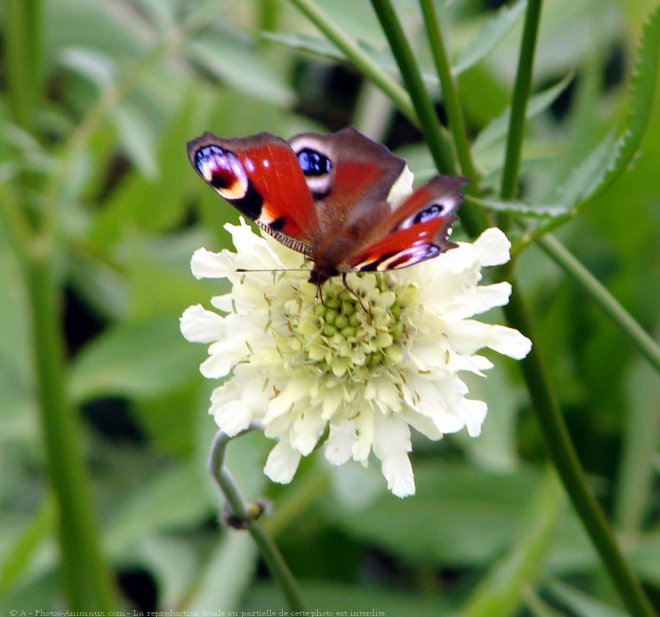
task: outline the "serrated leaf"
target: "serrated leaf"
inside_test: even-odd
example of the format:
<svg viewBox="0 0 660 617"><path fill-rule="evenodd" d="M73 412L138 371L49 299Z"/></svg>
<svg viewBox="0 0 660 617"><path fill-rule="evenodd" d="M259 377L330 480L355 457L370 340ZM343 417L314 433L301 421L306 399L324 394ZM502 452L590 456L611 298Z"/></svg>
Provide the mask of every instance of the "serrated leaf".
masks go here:
<svg viewBox="0 0 660 617"><path fill-rule="evenodd" d="M452 70L457 75L467 70L485 58L512 29L524 13L527 5L527 0L521 0L514 5L502 7L493 18L489 20L468 47L461 55Z"/></svg>
<svg viewBox="0 0 660 617"><path fill-rule="evenodd" d="M631 108L628 118L627 127L615 143L612 135L606 136L600 143L584 160L570 177L564 190L565 196L563 201L568 208L579 203L581 208L608 188L628 169L638 151L650 119L658 76L658 59L660 55L660 5L651 15L643 30L636 66L631 87Z"/></svg>
<svg viewBox="0 0 660 617"><path fill-rule="evenodd" d="M567 87L574 77L573 73L569 73L563 79L553 86L531 97L528 103L525 116L527 120L532 118L549 108L552 104ZM490 146L499 139L503 138L507 134L510 117L510 108L487 125L478 135L473 145L473 149L476 155Z"/></svg>

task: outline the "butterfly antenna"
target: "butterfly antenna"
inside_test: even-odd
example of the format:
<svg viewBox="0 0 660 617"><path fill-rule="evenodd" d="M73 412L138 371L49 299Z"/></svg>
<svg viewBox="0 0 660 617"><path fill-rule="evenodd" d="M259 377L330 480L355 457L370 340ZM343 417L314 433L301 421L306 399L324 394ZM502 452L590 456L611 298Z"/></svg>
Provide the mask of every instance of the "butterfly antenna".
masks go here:
<svg viewBox="0 0 660 617"><path fill-rule="evenodd" d="M309 269L305 268L289 268L275 269L271 268L267 269L254 269L240 268L236 268L235 272L245 273L252 272L269 272L273 273L278 272L309 272Z"/></svg>

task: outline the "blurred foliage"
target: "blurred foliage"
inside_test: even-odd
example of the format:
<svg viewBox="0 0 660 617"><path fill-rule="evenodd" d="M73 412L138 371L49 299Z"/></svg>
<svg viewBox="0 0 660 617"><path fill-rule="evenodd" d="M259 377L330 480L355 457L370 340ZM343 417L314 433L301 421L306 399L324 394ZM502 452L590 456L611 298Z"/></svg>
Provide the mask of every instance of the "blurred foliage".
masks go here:
<svg viewBox="0 0 660 617"><path fill-rule="evenodd" d="M84 444L105 551L117 576L124 608L147 610L277 610L283 605L248 536L218 527L216 491L206 474L205 459L215 428L206 413L210 387L197 372L204 351L184 341L177 328L182 309L223 291L222 283L196 282L188 272L189 257L199 245L218 250L229 240L221 225L238 217L200 182L187 163L184 142L206 130L228 137L266 131L286 137L303 130L334 130L353 123L405 156L421 179L434 169L417 130L388 106L289 3L275 0L188 2L181 0L53 0L43 3L43 48L33 68L35 102L17 100L9 87L12 67L0 56L0 208L15 198L29 215L55 206L60 244L54 263L63 292L62 331L66 338L69 391L84 423ZM388 615L623 615L587 538L545 468L545 454L515 363L498 360L498 370L470 386L491 408L480 439L452 435L438 443L415 443L416 496L401 502L388 493L376 469L328 469L320 456L306 462L289 488L271 485L260 475L269 443L257 434L231 444L229 465L248 498L267 494L275 512L265 521L297 576L311 608L331 610L383 610ZM660 600L660 530L657 461L660 390L657 377L575 283L533 246L520 257L520 274L537 322L539 339L576 446L598 495L620 532L635 570L655 600ZM614 141L631 108L630 82L643 25L655 5L651 0L555 0L544 7L523 158L522 214L547 215L539 206L572 206L571 178L609 168ZM0 228L0 611L63 607L52 496L46 479L30 349L29 307L18 258L5 226ZM562 240L649 332L658 330L660 206L660 105L655 105L640 155L630 170L560 232ZM501 173L508 103L515 71L524 1L497 10L498 1L436 2L447 31L475 157L488 194L494 197ZM334 0L323 5L328 15L386 71L395 67L368 1ZM433 92L438 90L415 2L401 0L397 6ZM3 47L10 41L7 5L1 6L0 21ZM483 605L483 597L500 598L500 605Z"/></svg>

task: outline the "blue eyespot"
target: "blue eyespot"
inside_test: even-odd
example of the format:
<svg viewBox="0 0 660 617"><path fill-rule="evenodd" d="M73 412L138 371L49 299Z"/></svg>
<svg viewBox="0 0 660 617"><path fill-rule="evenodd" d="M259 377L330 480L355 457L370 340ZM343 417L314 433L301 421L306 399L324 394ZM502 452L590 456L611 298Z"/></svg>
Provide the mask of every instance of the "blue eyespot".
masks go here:
<svg viewBox="0 0 660 617"><path fill-rule="evenodd" d="M309 148L305 148L297 153L298 162L304 175L307 176L317 177L326 175L330 173L332 169L332 164L329 158L318 152Z"/></svg>

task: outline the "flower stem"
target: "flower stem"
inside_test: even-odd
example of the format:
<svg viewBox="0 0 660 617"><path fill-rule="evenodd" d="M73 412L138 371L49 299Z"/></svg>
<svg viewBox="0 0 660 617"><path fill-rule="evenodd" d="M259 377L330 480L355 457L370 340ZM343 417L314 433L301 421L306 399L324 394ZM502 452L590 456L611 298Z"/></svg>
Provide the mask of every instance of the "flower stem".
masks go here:
<svg viewBox="0 0 660 617"><path fill-rule="evenodd" d="M452 75L448 57L441 30L432 0L419 0L429 41L440 84L449 127L462 173L471 180L470 189L473 194L480 193L477 183L478 177L471 154L470 145L467 139L464 117L455 81Z"/></svg>
<svg viewBox="0 0 660 617"><path fill-rule="evenodd" d="M424 131L424 137L430 148L437 167L443 173L453 174L456 170L450 143L442 132L432 100L427 91L412 49L407 40L400 22L389 0L371 0L376 14L387 37L400 69L401 77L411 96L415 110Z"/></svg>
<svg viewBox="0 0 660 617"><path fill-rule="evenodd" d="M524 132L526 109L531 89L533 66L541 12L542 0L528 0L519 55L518 64L512 100L504 163L501 182L500 197L504 200L509 200L513 198L516 192L516 187L521 157L521 149Z"/></svg>
<svg viewBox="0 0 660 617"><path fill-rule="evenodd" d="M580 263L554 236L548 235L537 240L537 244L568 274L574 278L590 296L593 300L636 348L650 363L656 371L660 371L660 350L655 342L644 330L639 324L596 278L591 273L585 266Z"/></svg>
<svg viewBox="0 0 660 617"><path fill-rule="evenodd" d="M554 463L557 468L563 483L584 526L591 538L624 602L633 615L648 617L654 615L650 604L632 571L624 558L600 507L590 491L541 359L537 342L528 356L522 363L523 373L537 417ZM526 104L530 92L534 50L536 45L541 4L541 0L529 0L525 22L511 116L510 131L502 187L502 194L509 198L515 193L519 166ZM425 112L430 108L424 99L430 100L421 80L409 77L420 72L388 0L372 0L401 72L410 91L412 100L431 149L438 146L428 135L435 135L434 125L439 126L438 118ZM516 328L530 339L535 341L524 302L520 296L511 265L507 277L512 284L514 291L505 312L510 325ZM468 232L475 237L486 225L486 217L470 213L466 220L461 219ZM436 53L442 41L427 23L430 38L435 38ZM453 88L450 80L443 80L443 91ZM424 13L427 22L432 16L428 11ZM454 136L461 127L454 125ZM436 162L442 158L436 155Z"/></svg>
<svg viewBox="0 0 660 617"><path fill-rule="evenodd" d="M7 0L5 20L6 69L8 86L7 93L10 114L14 122L23 128L28 128L32 125L35 108L41 96L42 78L42 13L43 9L41 0Z"/></svg>
<svg viewBox="0 0 660 617"><path fill-rule="evenodd" d="M257 521L249 516L248 508L231 474L224 464L227 445L232 438L220 430L215 435L211 448L208 465L210 473L218 485L228 504L232 514L246 523L247 529L257 545L272 574L275 581L281 589L292 611L306 611L306 607L298 584L277 547L271 538Z"/></svg>
<svg viewBox="0 0 660 617"><path fill-rule="evenodd" d="M400 111L415 123L417 116L407 93L397 82L390 78L382 68L348 36L311 0L290 0L341 52L375 85L385 93L394 103Z"/></svg>
<svg viewBox="0 0 660 617"><path fill-rule="evenodd" d="M424 85L420 70L390 0L371 0L373 6L398 65L400 73L409 92L424 136L438 169L442 173L454 173L455 167L451 146L444 134L431 98ZM459 213L462 223L471 236L475 236L488 225L483 209L464 203Z"/></svg>
<svg viewBox="0 0 660 617"><path fill-rule="evenodd" d="M651 617L655 614L647 597L623 555L600 507L589 487L569 435L537 345L534 345L528 356L521 361L522 370L546 445L573 505L602 560L623 601L631 614L637 617ZM523 301L519 294L515 279L512 274L508 278L514 289L508 305L504 307L504 312L510 325L534 341L531 321Z"/></svg>
<svg viewBox="0 0 660 617"><path fill-rule="evenodd" d="M30 302L32 329L32 348L37 386L39 409L49 475L57 501L59 537L63 573L69 608L73 610L98 610L106 613L114 608L114 592L109 571L103 560L82 453L80 429L74 411L67 400L65 380L64 344L61 337L57 288L55 284L52 266L52 256L45 243L35 243L27 268L27 284Z"/></svg>

